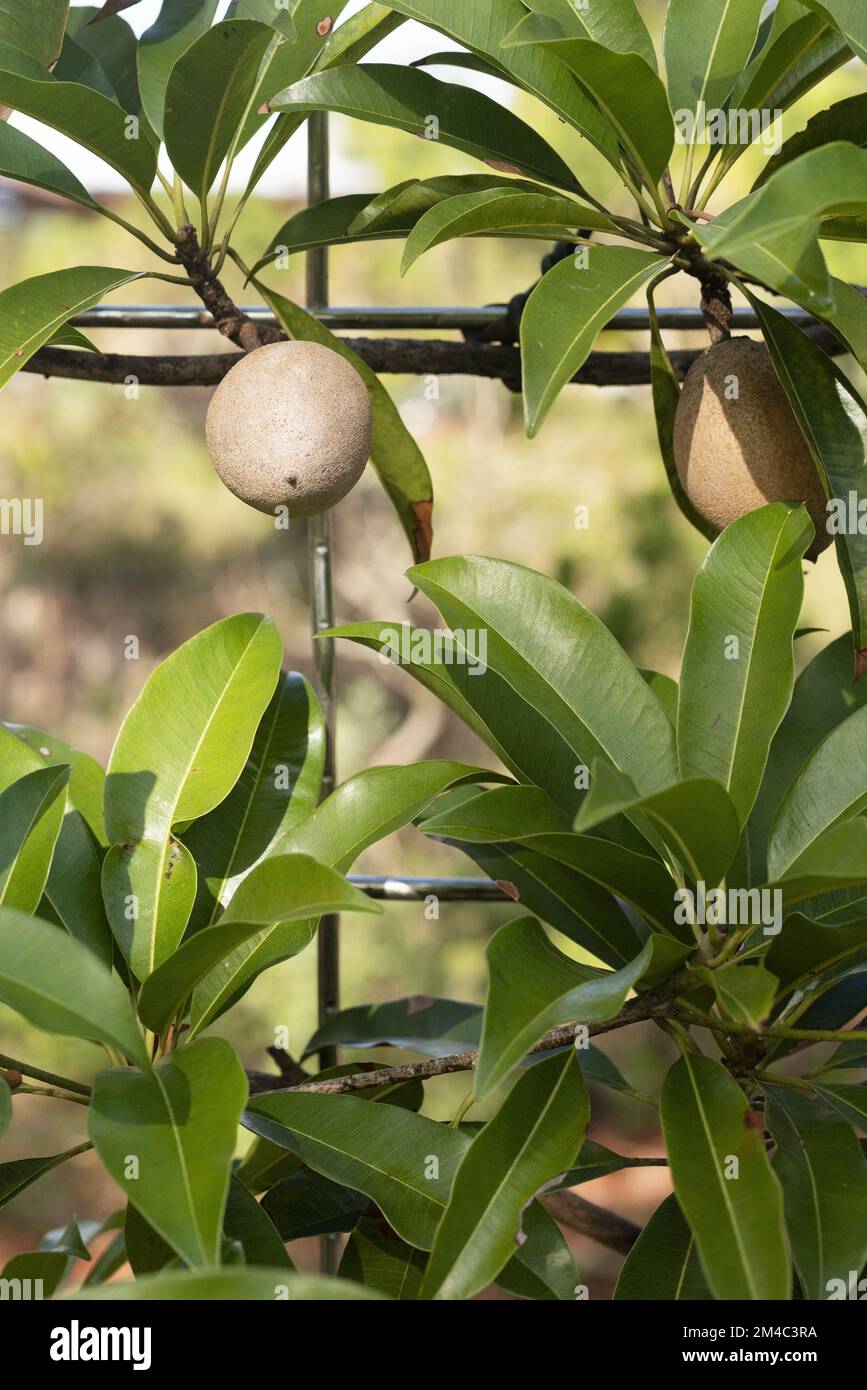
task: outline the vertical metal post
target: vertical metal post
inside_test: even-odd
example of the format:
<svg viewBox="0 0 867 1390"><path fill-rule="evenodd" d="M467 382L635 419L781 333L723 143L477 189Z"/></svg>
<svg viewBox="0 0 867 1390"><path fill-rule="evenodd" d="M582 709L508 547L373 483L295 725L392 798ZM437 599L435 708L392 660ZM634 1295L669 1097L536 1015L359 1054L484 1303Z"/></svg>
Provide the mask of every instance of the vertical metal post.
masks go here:
<svg viewBox="0 0 867 1390"><path fill-rule="evenodd" d="M331 516L326 512L308 520L308 559L312 633L317 634L334 625ZM335 643L327 640L313 642L315 681L326 725L326 748L322 790L323 799L333 790L336 782L335 738L336 722ZM332 915L321 919L318 934L318 1018L321 1026L339 1007L339 917ZM308 119L308 178L307 201L310 206L330 197L328 114L316 111ZM323 247L308 251L306 261L306 305L313 311L327 307L329 298L328 249ZM320 1242L321 1266L323 1274L334 1274L338 1264L339 1241L336 1235L324 1235ZM319 1054L320 1067L333 1066L337 1059L336 1048L323 1048Z"/></svg>

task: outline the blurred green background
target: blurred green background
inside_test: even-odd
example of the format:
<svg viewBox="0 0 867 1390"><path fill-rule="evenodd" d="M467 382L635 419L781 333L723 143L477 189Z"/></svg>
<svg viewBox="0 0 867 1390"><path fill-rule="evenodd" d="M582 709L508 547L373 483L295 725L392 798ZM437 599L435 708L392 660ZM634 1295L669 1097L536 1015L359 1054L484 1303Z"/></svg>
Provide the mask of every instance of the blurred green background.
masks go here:
<svg viewBox="0 0 867 1390"><path fill-rule="evenodd" d="M251 608L272 614L284 638L287 665L311 674L303 526L284 533L227 493L211 468L202 437L209 390L143 388L135 400L118 387L51 380L21 373L0 399L0 495L44 498L46 539L40 548L0 537L0 717L44 728L105 761L120 720L158 660L202 627L229 613ZM671 501L658 453L648 388L567 388L536 442L524 438L520 400L495 381L387 377L386 382L428 458L436 491L435 554L482 553L513 559L555 576L604 619L637 663L676 675L687 621L690 579L706 548ZM388 906L382 919L345 921L342 940L343 1006L423 993L481 1001L485 991L484 945L513 906L441 904L439 921L427 921L420 905ZM486 240L451 244L428 255L401 280L399 243L343 249L332 256L333 304L501 304L536 281L544 245ZM346 644L340 648L338 763L341 778L373 764L449 756L495 765L470 733L399 671ZM371 471L334 513L337 619L429 620L432 614L402 574L410 559L399 527ZM58 267L86 263L149 269L147 252L112 223L8 184L0 187L0 247L6 284ZM284 1025L297 1056L315 1025L315 950L264 975L217 1031L232 1039L248 1066L266 1068L264 1049ZM335 193L379 189L406 177L475 170L473 160L401 134L334 118ZM89 1154L32 1187L1 1214L0 1259L33 1246L51 1225L107 1215L117 1196ZM52 1101L21 1096L2 1159L60 1151L84 1138L84 1111ZM661 1153L655 1108L605 1091L595 1094L592 1137L626 1153ZM359 873L475 873L461 856L407 831L371 849L357 867ZM93 1048L35 1034L0 1005L0 1051L86 1078L100 1063ZM797 644L801 662L848 625L844 592L831 551L809 573L803 624L829 630ZM499 91L570 158L584 182L626 212L607 166L529 98ZM668 1189L664 1168L628 1171L582 1188L582 1193L642 1222ZM655 1092L668 1045L660 1033L643 1026L605 1044L636 1088ZM227 345L214 333L98 332L94 338L105 350L144 353L208 352ZM254 198L240 227L239 248L249 262L261 254L297 199ZM849 66L784 117L787 137L815 111L860 89L858 70ZM596 1296L608 1294L620 1260L597 1246L575 1240L582 1277ZM467 1077L431 1082L426 1113L451 1115L467 1091ZM193 302L177 287L149 280L121 293L124 302ZM745 156L718 196L728 203L747 191L764 158L756 149ZM288 191L300 187L305 160L303 136L289 143L275 171ZM265 277L282 293L304 302L304 267L301 258ZM826 253L836 275L864 281L855 251L830 243ZM668 303L697 303L697 284L682 278L666 286ZM641 336L608 335L599 347L644 348ZM669 347L705 345L697 335L666 334ZM140 659L125 660L125 638L139 638ZM578 505L590 507L589 529L573 525ZM242 301L250 297L230 270L226 282ZM443 47L429 34L417 51ZM648 3L641 10L658 19L662 7ZM310 1242L298 1262L314 1259Z"/></svg>

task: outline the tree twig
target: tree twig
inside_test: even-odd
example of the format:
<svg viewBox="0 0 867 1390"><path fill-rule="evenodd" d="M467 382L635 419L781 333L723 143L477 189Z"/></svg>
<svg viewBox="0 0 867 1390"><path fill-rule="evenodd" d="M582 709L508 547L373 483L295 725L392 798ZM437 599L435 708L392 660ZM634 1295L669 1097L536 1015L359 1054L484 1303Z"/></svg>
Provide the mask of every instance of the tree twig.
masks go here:
<svg viewBox="0 0 867 1390"><path fill-rule="evenodd" d="M29 1063L18 1060L0 1053L0 1067L7 1069L77 1094L89 1097L91 1093L90 1087L84 1084L38 1068Z"/></svg>
<svg viewBox="0 0 867 1390"><path fill-rule="evenodd" d="M640 1228L628 1219L592 1203L567 1189L553 1193L544 1194L538 1199L555 1220L621 1254L628 1254L641 1233Z"/></svg>

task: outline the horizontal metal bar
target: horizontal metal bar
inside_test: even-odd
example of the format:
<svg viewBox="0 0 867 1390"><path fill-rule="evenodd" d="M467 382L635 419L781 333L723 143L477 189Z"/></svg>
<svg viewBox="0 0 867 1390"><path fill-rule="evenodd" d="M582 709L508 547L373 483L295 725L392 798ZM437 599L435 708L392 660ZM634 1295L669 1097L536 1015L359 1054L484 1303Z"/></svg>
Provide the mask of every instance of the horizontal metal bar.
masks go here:
<svg viewBox="0 0 867 1390"><path fill-rule="evenodd" d="M432 896L444 901L514 901L514 897L493 880L473 877L415 877L393 876L350 876L349 881L373 899L387 901L420 901Z"/></svg>
<svg viewBox="0 0 867 1390"><path fill-rule="evenodd" d="M365 329L370 330L418 329L482 330L498 322L503 316L496 306L462 307L335 307L315 309L315 316L331 329ZM194 306L118 306L101 304L73 318L72 325L85 328L175 329L215 329L211 314ZM706 325L699 307L673 307L658 309L659 324L663 328L686 331L703 331ZM646 331L649 327L649 312L640 306L619 310L601 331ZM242 312L255 322L272 325L276 323L275 315L262 305L242 306ZM735 308L732 326L739 328L757 327L756 315L747 308ZM781 311L794 323L805 326L815 322L810 314L798 308L786 308Z"/></svg>

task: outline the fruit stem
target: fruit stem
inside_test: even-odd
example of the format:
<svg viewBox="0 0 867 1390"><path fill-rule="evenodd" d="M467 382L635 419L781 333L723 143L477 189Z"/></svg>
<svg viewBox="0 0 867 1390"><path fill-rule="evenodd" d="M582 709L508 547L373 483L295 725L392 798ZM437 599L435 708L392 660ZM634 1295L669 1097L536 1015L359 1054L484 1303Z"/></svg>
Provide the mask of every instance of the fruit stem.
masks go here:
<svg viewBox="0 0 867 1390"><path fill-rule="evenodd" d="M235 304L211 267L192 226L187 224L178 229L176 243L178 256L186 271L190 284L213 317L219 331L247 353L282 337L278 330L265 325L257 325Z"/></svg>

